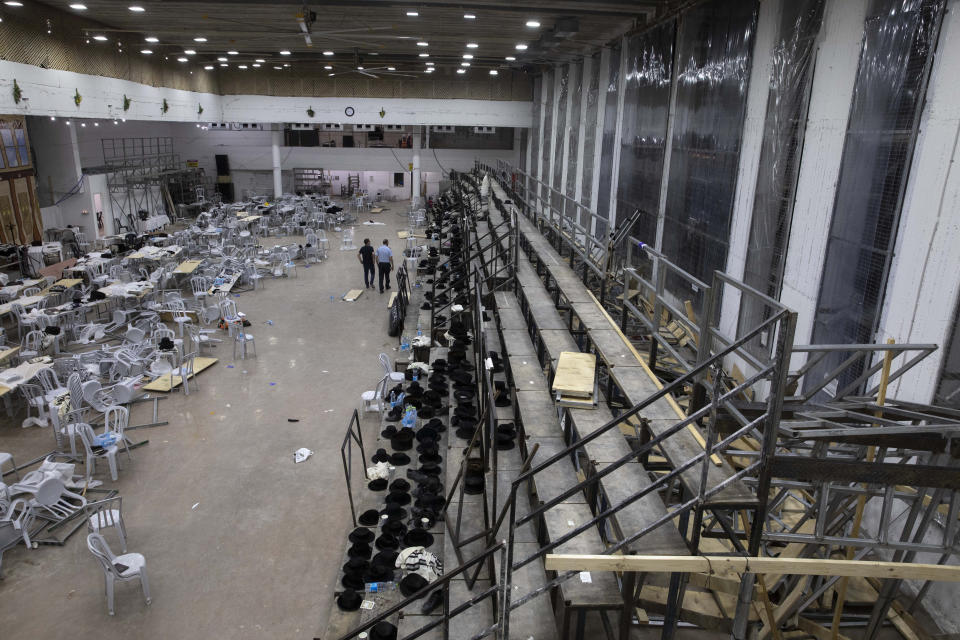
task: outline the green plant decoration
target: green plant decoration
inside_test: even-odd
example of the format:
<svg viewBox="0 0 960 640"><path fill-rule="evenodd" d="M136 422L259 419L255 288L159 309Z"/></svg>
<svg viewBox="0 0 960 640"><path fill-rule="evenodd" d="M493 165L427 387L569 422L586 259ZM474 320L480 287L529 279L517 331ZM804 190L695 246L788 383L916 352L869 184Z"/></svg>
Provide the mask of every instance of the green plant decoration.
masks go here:
<svg viewBox="0 0 960 640"><path fill-rule="evenodd" d="M381 108L379 114L381 118L381 119L385 117L386 113L385 109Z"/></svg>
<svg viewBox="0 0 960 640"><path fill-rule="evenodd" d="M198 115L202 115L202 114L204 110L202 106L203 105L198 105Z"/></svg>
<svg viewBox="0 0 960 640"><path fill-rule="evenodd" d="M22 91L17 82L14 78L13 85L13 97L16 104L20 103L22 99Z"/></svg>
<svg viewBox="0 0 960 640"><path fill-rule="evenodd" d="M132 101L124 93L123 100L123 110L125 111L129 110Z"/></svg>
<svg viewBox="0 0 960 640"><path fill-rule="evenodd" d="M312 108L312 104L306 111L308 117L313 118L315 114L315 112Z"/></svg>
<svg viewBox="0 0 960 640"><path fill-rule="evenodd" d="M75 105L79 107L82 101L82 97L79 93L78 89L75 89L75 94L73 98Z"/></svg>
<svg viewBox="0 0 960 640"><path fill-rule="evenodd" d="M169 109L169 107L168 103L166 99L163 99L161 109L162 113L167 113Z"/></svg>

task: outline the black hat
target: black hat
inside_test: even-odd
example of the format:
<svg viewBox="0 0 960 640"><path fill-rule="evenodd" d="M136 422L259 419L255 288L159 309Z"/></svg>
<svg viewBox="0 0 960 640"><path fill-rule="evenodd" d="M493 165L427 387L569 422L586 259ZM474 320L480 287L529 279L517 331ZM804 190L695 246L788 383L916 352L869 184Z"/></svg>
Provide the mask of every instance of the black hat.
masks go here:
<svg viewBox="0 0 960 640"><path fill-rule="evenodd" d="M387 503L384 508L380 513L381 515L385 515L394 520L405 518L407 515L405 510L399 505L395 503Z"/></svg>
<svg viewBox="0 0 960 640"><path fill-rule="evenodd" d="M475 396L476 392L475 388L471 386L470 388L458 389L454 391L454 398L459 402L468 402L472 400Z"/></svg>
<svg viewBox="0 0 960 640"><path fill-rule="evenodd" d="M422 464L432 463L436 464L442 461L442 457L436 452L427 452L429 453L424 453L419 456L419 462Z"/></svg>
<svg viewBox="0 0 960 640"><path fill-rule="evenodd" d="M475 426L471 426L469 427L459 427L455 432L456 436L459 438L468 440L472 439L475 432Z"/></svg>
<svg viewBox="0 0 960 640"><path fill-rule="evenodd" d="M386 498L386 502L399 505L406 505L411 502L411 498L409 493L402 491L395 492L391 492Z"/></svg>
<svg viewBox="0 0 960 640"><path fill-rule="evenodd" d="M169 351L175 348L175 343L168 337L162 337L159 342L158 345L160 349L165 351ZM100 293L99 291L94 293Z"/></svg>
<svg viewBox="0 0 960 640"><path fill-rule="evenodd" d="M373 558L372 562L378 562L386 566L395 566L396 559L398 555L398 552L391 550L381 550Z"/></svg>
<svg viewBox="0 0 960 640"><path fill-rule="evenodd" d="M419 430L416 434L416 439L420 442L427 440L431 440L435 441L438 435L437 431L430 426L426 425Z"/></svg>
<svg viewBox="0 0 960 640"><path fill-rule="evenodd" d="M399 537L403 537L406 533L407 529L402 520L388 520L385 525L381 529L381 533L387 533Z"/></svg>
<svg viewBox="0 0 960 640"><path fill-rule="evenodd" d="M439 394L446 394L449 390L449 384L445 381L431 381L428 383L428 387Z"/></svg>
<svg viewBox="0 0 960 640"><path fill-rule="evenodd" d="M406 465L410 463L410 458L407 454L400 452L396 452L389 456L389 462L395 466L402 466Z"/></svg>
<svg viewBox="0 0 960 640"><path fill-rule="evenodd" d="M433 418L423 427L433 429L439 432L442 431L440 427L443 427L443 421L439 418Z"/></svg>
<svg viewBox="0 0 960 640"><path fill-rule="evenodd" d="M369 636L369 640L396 640L397 636L397 628L392 624L382 620L371 628Z"/></svg>
<svg viewBox="0 0 960 640"><path fill-rule="evenodd" d="M373 480L368 483L368 488L372 491L382 491L386 489L388 483L387 479L382 478L378 478Z"/></svg>
<svg viewBox="0 0 960 640"><path fill-rule="evenodd" d="M496 407L507 407L511 406L512 402L509 392L504 392L497 396L494 403Z"/></svg>
<svg viewBox="0 0 960 640"><path fill-rule="evenodd" d="M341 584L346 588L352 590L363 590L364 586L364 583L362 575L353 573L346 573L341 580Z"/></svg>
<svg viewBox="0 0 960 640"><path fill-rule="evenodd" d="M422 464L418 471L423 474L430 476L439 476L441 472L439 465L435 463L426 463Z"/></svg>
<svg viewBox="0 0 960 640"><path fill-rule="evenodd" d="M421 418L433 418L435 415L435 409L430 402L426 402L418 411L418 416Z"/></svg>
<svg viewBox="0 0 960 640"><path fill-rule="evenodd" d="M364 577L370 582L389 581L393 579L394 575L394 569L392 565L387 565L377 562L372 562L369 567Z"/></svg>
<svg viewBox="0 0 960 640"><path fill-rule="evenodd" d="M348 536L349 540L354 543L370 543L374 538L374 534L368 529L364 527L357 527Z"/></svg>
<svg viewBox="0 0 960 640"><path fill-rule="evenodd" d="M476 495L482 493L485 485L484 477L482 475L476 476L469 475L464 478L464 493L471 495Z"/></svg>
<svg viewBox="0 0 960 640"><path fill-rule="evenodd" d="M432 307L429 302L425 302L420 306L421 310L430 310Z"/></svg>
<svg viewBox="0 0 960 640"><path fill-rule="evenodd" d="M400 542L394 535L387 533L383 533L376 539L375 546L379 549L394 549L399 548Z"/></svg>
<svg viewBox="0 0 960 640"><path fill-rule="evenodd" d="M352 557L344 564L342 568L345 573L361 573L365 571L369 565L369 561L367 559L357 556L359 557Z"/></svg>
<svg viewBox="0 0 960 640"><path fill-rule="evenodd" d="M496 429L498 434L505 434L513 436L517 435L516 434L516 427L514 423L510 422L505 422L497 425Z"/></svg>
<svg viewBox="0 0 960 640"><path fill-rule="evenodd" d="M471 405L459 405L455 410L455 416L462 418L476 418L476 409Z"/></svg>
<svg viewBox="0 0 960 640"><path fill-rule="evenodd" d="M400 491L409 491L411 485L408 481L402 478L398 478L391 482L389 486L391 492Z"/></svg>
<svg viewBox="0 0 960 640"><path fill-rule="evenodd" d="M368 526L376 526L379 521L380 515L378 511L374 509L371 509L364 512L359 516L358 521L361 525Z"/></svg>
<svg viewBox="0 0 960 640"><path fill-rule="evenodd" d="M348 556L352 558L359 557L369 558L372 554L372 549L368 543L354 543L348 550Z"/></svg>
<svg viewBox="0 0 960 640"><path fill-rule="evenodd" d="M510 450L514 448L515 444L514 440L515 436L510 435L501 433L497 433L496 436L496 445L495 445L498 450Z"/></svg>
<svg viewBox="0 0 960 640"><path fill-rule="evenodd" d="M413 528L408 531L404 539L404 544L407 546L416 546L429 547L433 545L434 541L433 535L427 531L421 528Z"/></svg>
<svg viewBox="0 0 960 640"><path fill-rule="evenodd" d="M379 448L371 458L371 463L387 462L389 459L389 455L384 448Z"/></svg>
<svg viewBox="0 0 960 640"><path fill-rule="evenodd" d="M437 444L435 440L427 438L423 440L420 445L417 446L417 452L422 454L423 453L437 453L439 449Z"/></svg>
<svg viewBox="0 0 960 640"><path fill-rule="evenodd" d="M402 579L399 584L399 588L402 594L406 597L412 596L415 593L427 586L428 582L424 577L417 573L410 573Z"/></svg>
<svg viewBox="0 0 960 640"><path fill-rule="evenodd" d="M423 388L420 386L418 382L415 381L407 386L406 392L407 396L412 396L414 397L422 395L424 392Z"/></svg>
<svg viewBox="0 0 960 640"><path fill-rule="evenodd" d="M399 421L402 417L402 410L400 406L396 406L390 410L384 419L389 422L395 422Z"/></svg>
<svg viewBox="0 0 960 640"><path fill-rule="evenodd" d="M394 438L396 440L409 442L412 441L415 436L414 430L408 427L404 427L399 430Z"/></svg>
<svg viewBox="0 0 960 640"><path fill-rule="evenodd" d="M344 611L355 611L359 609L363 598L352 588L346 588L337 599L337 604L340 609Z"/></svg>
<svg viewBox="0 0 960 640"><path fill-rule="evenodd" d="M396 434L397 430L396 426L392 425L388 425L388 426L384 428L380 435L384 438L389 439L393 438Z"/></svg>

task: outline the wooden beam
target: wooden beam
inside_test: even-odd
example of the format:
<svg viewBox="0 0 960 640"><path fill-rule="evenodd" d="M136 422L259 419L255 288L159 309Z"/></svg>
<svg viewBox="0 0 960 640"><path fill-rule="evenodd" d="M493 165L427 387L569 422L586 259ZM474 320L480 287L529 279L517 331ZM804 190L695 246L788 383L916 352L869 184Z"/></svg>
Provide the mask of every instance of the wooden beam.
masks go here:
<svg viewBox="0 0 960 640"><path fill-rule="evenodd" d="M960 582L960 566L894 562L796 558L787 559L734 556L688 556L633 555L627 556L559 554L547 554L545 567L550 570L654 572L675 573L704 573L725 576L748 572L760 574L777 573L787 575L817 575L906 579L952 582Z"/></svg>

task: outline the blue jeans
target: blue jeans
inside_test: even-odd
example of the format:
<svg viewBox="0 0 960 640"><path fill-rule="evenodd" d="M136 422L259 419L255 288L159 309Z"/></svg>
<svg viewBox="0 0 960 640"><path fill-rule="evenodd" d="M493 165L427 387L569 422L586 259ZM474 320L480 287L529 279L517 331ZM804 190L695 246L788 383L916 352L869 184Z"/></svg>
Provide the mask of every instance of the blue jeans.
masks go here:
<svg viewBox="0 0 960 640"><path fill-rule="evenodd" d="M372 263L364 263L363 265L365 286L372 287L375 283L376 276L376 272L374 264Z"/></svg>

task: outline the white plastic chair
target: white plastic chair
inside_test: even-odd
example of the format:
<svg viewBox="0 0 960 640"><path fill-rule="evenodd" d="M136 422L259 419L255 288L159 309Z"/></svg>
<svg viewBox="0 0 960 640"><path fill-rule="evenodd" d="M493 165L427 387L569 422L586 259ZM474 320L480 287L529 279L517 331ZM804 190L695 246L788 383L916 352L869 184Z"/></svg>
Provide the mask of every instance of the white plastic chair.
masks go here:
<svg viewBox="0 0 960 640"><path fill-rule="evenodd" d="M251 345L253 348L253 356L257 356L256 352L255 339L253 335L246 333L242 326L237 327L234 336L234 352L233 356L236 360L238 351L239 351L241 359L246 359L247 355L247 344Z"/></svg>
<svg viewBox="0 0 960 640"><path fill-rule="evenodd" d="M386 390L388 385L389 376L384 376L378 383L374 390L364 391L361 395L362 404L361 409L362 413L375 411L379 412L382 420L384 410Z"/></svg>
<svg viewBox="0 0 960 640"><path fill-rule="evenodd" d="M124 407L115 405L107 408L104 414L104 433L113 433L117 437L116 441L118 445L122 444L129 460L131 458L129 446L124 436L124 431L129 422L129 410Z"/></svg>
<svg viewBox="0 0 960 640"><path fill-rule="evenodd" d="M121 549L125 554L127 550L126 532L121 506L122 496L116 496L96 502L88 502L84 507L87 524L88 532L101 534L106 529L115 527L121 544Z"/></svg>
<svg viewBox="0 0 960 640"><path fill-rule="evenodd" d="M97 459L107 459L111 473L111 478L114 482L118 479L117 464L116 458L118 450L118 446L114 444L104 448L98 448L94 450L94 440L95 436L92 428L89 424L83 423L77 423L74 426L76 432L80 437L85 449L85 455L86 479L88 484L95 469L95 464Z"/></svg>
<svg viewBox="0 0 960 640"><path fill-rule="evenodd" d="M379 359L384 369L385 375L388 376L392 383L401 383L405 381L405 373L393 371L389 357L386 353L379 353Z"/></svg>
<svg viewBox="0 0 960 640"><path fill-rule="evenodd" d="M97 533L90 533L87 537L87 547L100 563L104 573L108 611L111 616L115 614L114 605L114 586L116 581L126 582L139 579L147 606L151 603L144 556L138 553L126 553L117 557L112 551L101 534Z"/></svg>
<svg viewBox="0 0 960 640"><path fill-rule="evenodd" d="M191 381L199 392L199 386L195 370L195 359L198 354L196 351L183 356L179 366L171 375L177 375L181 377L181 387L186 395L190 394L190 386Z"/></svg>

